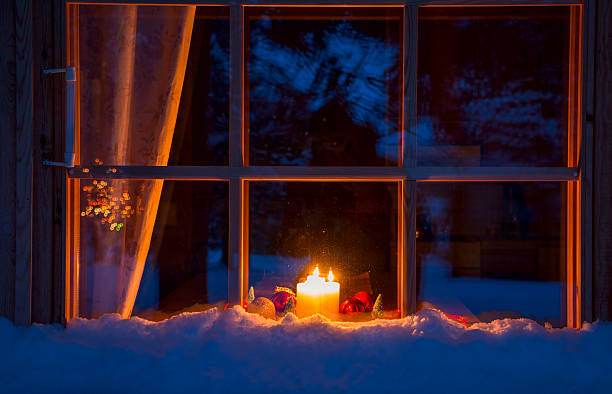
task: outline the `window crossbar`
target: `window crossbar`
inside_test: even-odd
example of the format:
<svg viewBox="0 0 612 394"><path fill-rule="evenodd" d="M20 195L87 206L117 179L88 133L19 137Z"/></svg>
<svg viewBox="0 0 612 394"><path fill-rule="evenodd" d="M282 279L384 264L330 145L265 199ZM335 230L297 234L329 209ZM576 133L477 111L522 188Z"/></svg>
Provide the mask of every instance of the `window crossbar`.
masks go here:
<svg viewBox="0 0 612 394"><path fill-rule="evenodd" d="M237 178L255 181L398 181L406 180L443 182L443 181L576 181L579 177L579 169L575 167L309 167L287 166L260 166L238 167L213 166L78 166L68 170L69 177L83 179L156 179L179 180L226 181Z"/></svg>

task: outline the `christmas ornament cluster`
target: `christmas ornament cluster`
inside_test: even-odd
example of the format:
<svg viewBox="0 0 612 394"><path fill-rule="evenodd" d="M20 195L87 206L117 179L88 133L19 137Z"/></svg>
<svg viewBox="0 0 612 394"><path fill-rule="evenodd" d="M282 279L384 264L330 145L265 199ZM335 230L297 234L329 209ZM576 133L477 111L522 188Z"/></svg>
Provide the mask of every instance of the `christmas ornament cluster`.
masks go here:
<svg viewBox="0 0 612 394"><path fill-rule="evenodd" d="M358 293L342 302L339 309L341 313L348 314L352 314L364 312L370 312L373 319L382 318L384 313L382 300L382 296L380 293L374 302L369 292L358 292Z"/></svg>
<svg viewBox="0 0 612 394"><path fill-rule="evenodd" d="M277 286L271 300L265 297L255 297L254 289L251 285L248 294L247 302L244 308L250 313L255 313L267 318L272 319L281 318L288 313L292 313L295 314L295 306L297 301L295 293L291 288Z"/></svg>
<svg viewBox="0 0 612 394"><path fill-rule="evenodd" d="M278 286L276 287L271 299L264 297L255 297L254 288L251 286L248 293L248 297L244 307L249 313L256 313L266 318L273 319L281 318L289 313L295 314L295 309L298 301L295 293L291 288ZM378 295L375 302L369 293L365 292L359 292L353 296L347 299L339 306L339 312L343 314L370 313L372 318L376 319L383 318L384 314L382 295Z"/></svg>

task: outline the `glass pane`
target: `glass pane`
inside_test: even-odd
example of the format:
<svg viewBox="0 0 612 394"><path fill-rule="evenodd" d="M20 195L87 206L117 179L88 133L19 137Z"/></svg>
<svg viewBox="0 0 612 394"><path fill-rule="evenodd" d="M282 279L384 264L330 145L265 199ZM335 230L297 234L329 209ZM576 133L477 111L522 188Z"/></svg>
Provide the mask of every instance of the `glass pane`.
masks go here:
<svg viewBox="0 0 612 394"><path fill-rule="evenodd" d="M565 270L565 255L564 248L565 232L563 194L565 186L558 183L515 183L507 182L463 183L419 183L417 195L417 276L418 298L421 308L434 307L450 314L463 316L470 322L488 322L495 319L525 317L544 323L549 322L554 326L564 325L562 280Z"/></svg>
<svg viewBox="0 0 612 394"><path fill-rule="evenodd" d="M168 165L228 165L229 161L229 12L227 7L207 7L197 7L179 110Z"/></svg>
<svg viewBox="0 0 612 394"><path fill-rule="evenodd" d="M79 274L78 299L80 316L97 317L105 313L119 313L126 317L134 315L153 320L160 320L184 311L200 311L215 306L225 307L228 291L227 261L228 185L224 182L197 182L141 180L80 180L79 195L78 243L75 255L78 260Z"/></svg>
<svg viewBox="0 0 612 394"><path fill-rule="evenodd" d="M70 61L77 65L79 87L77 99L79 103L80 154L78 159L82 165L205 165L228 164L229 56L229 24L227 7L168 6L114 5L75 5L71 7Z"/></svg>
<svg viewBox="0 0 612 394"><path fill-rule="evenodd" d="M289 287L295 291L297 283L302 283L317 265L322 276L326 276L331 268L339 286L339 303L361 292L367 292L373 301L381 293L386 317L396 317L397 299L397 201L398 187L395 183L251 182L250 188L249 286L253 286L255 297L272 298L276 286ZM343 320L368 320L371 313L365 310L359 313L332 315L327 316ZM297 312L300 317L300 305L305 305L298 292L297 297Z"/></svg>
<svg viewBox="0 0 612 394"><path fill-rule="evenodd" d="M402 51L402 8L356 7L277 7L271 8L254 7L246 9L246 27L247 63L246 84L248 99L246 104L250 162L254 165L303 165L336 166L367 165L372 166L397 165L400 146L400 126Z"/></svg>
<svg viewBox="0 0 612 394"><path fill-rule="evenodd" d="M567 162L567 133L570 20L569 7L447 7L419 8L418 91L418 164L422 166L565 166Z"/></svg>

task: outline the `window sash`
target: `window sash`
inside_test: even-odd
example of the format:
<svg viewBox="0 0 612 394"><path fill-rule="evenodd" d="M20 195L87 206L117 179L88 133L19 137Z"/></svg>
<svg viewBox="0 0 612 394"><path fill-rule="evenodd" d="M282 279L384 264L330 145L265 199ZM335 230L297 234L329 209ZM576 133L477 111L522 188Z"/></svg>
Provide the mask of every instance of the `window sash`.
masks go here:
<svg viewBox="0 0 612 394"><path fill-rule="evenodd" d="M403 100L402 129L402 151L398 167L309 167L287 166L248 166L248 140L244 126L244 5L264 6L256 0L234 0L202 1L183 0L175 3L207 5L230 5L230 87L229 166L78 166L68 170L69 185L67 238L68 254L74 253L72 240L78 235L78 220L71 216L70 205L78 206L78 193L73 190L76 179L154 179L208 181L229 181L229 251L228 278L229 303L241 305L246 300L248 285L249 181L271 181L398 182L398 272L397 279L399 307L402 317L416 311L416 182L495 181L555 181L568 183L566 199L567 217L566 313L568 326L579 327L581 320L581 268L580 263L581 183L579 162L581 118L580 108L582 88L582 1L572 0L455 0L355 0L350 5L404 6ZM418 6L488 5L542 5L546 4L572 5L570 52L570 73L574 78L570 78L568 133L568 167L416 167L416 135L407 130L416 130L416 65L418 38ZM310 0L298 1L280 0L271 2L275 5L316 6L346 6L346 0ZM75 298L78 298L78 279L69 279L67 283L67 318L76 317ZM104 0L105 4L143 4L143 1L121 0ZM169 4L169 0L147 0L145 4ZM74 0L66 4L93 3L85 0ZM68 255L66 260L69 265L71 260Z"/></svg>

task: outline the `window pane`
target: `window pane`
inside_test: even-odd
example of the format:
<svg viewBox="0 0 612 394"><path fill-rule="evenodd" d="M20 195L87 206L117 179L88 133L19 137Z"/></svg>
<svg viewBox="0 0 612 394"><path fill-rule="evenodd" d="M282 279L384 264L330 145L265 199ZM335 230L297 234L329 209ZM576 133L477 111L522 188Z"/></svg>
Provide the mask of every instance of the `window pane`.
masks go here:
<svg viewBox="0 0 612 394"><path fill-rule="evenodd" d="M73 15L71 36L71 62L77 65L79 89L77 99L79 103L80 154L78 158L81 165L205 165L228 164L229 58L229 24L227 7L162 6L120 5L75 5Z"/></svg>
<svg viewBox="0 0 612 394"><path fill-rule="evenodd" d="M340 302L360 292L366 291L375 298L381 293L387 317L393 316L397 305L397 183L251 182L250 187L249 284L254 287L255 295L270 298L277 285L296 289L296 283L301 282L318 266L322 274L326 275L331 267L340 285ZM342 320L369 319L370 312L353 315L339 315ZM300 305L299 294L296 305Z"/></svg>
<svg viewBox="0 0 612 394"><path fill-rule="evenodd" d="M197 7L194 23L189 54L177 120L168 165L227 165L229 161L229 12L227 7L207 7Z"/></svg>
<svg viewBox="0 0 612 394"><path fill-rule="evenodd" d="M500 318L526 317L558 326L564 325L562 282L565 270L563 196L564 186L558 183L465 183L419 183L417 197L417 265L418 298L421 308L433 306L447 313L464 316L470 321L488 322Z"/></svg>
<svg viewBox="0 0 612 394"><path fill-rule="evenodd" d="M228 185L224 182L204 182L133 180L80 180L80 210L74 214L80 215L77 249L73 256L78 256L79 276L79 316L96 317L106 313L120 313L127 317L131 314L158 321L180 312L205 310L213 306L225 306L228 292L227 257Z"/></svg>
<svg viewBox="0 0 612 394"><path fill-rule="evenodd" d="M569 7L447 7L419 8L418 91L418 164L424 166L564 166L567 162L567 137L569 54Z"/></svg>
<svg viewBox="0 0 612 394"><path fill-rule="evenodd" d="M250 163L254 165L304 165L335 166L367 165L372 166L397 165L400 142L399 128L402 60L402 8L312 7L308 8L284 7L272 8L246 7L246 27L247 62L246 85L248 95L246 120L250 146Z"/></svg>

